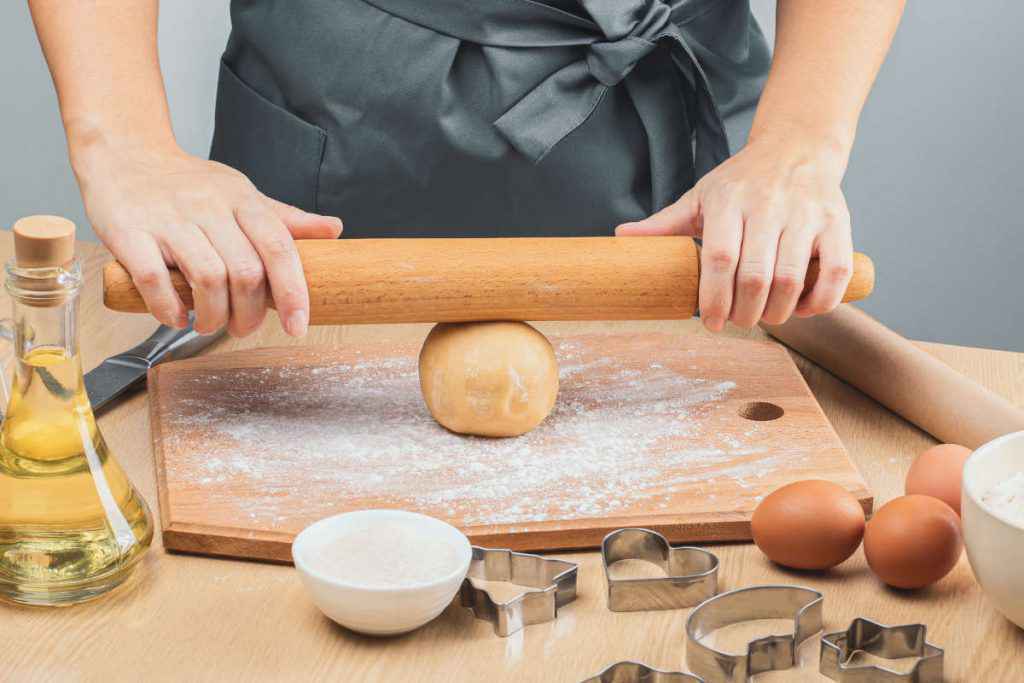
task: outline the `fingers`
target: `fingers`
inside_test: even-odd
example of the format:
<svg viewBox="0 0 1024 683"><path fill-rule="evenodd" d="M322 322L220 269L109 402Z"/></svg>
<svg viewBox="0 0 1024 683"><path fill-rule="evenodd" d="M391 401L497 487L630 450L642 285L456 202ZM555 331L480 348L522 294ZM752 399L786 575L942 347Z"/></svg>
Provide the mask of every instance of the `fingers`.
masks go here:
<svg viewBox="0 0 1024 683"><path fill-rule="evenodd" d="M301 263L294 245L292 234L278 216L261 201L249 201L235 209L235 219L259 255L271 289L271 293L285 331L292 336L303 336L308 329L309 313L309 296Z"/></svg>
<svg viewBox="0 0 1024 683"><path fill-rule="evenodd" d="M227 324L230 311L227 276L227 269L221 257L200 228L193 224L182 224L169 227L164 236L165 243L175 263L191 286L193 293L195 316L195 330L202 334L211 334Z"/></svg>
<svg viewBox="0 0 1024 683"><path fill-rule="evenodd" d="M699 236L701 232L701 221L700 204L697 192L693 188L676 202L640 221L621 224L615 230L616 236L643 236L676 235Z"/></svg>
<svg viewBox="0 0 1024 683"><path fill-rule="evenodd" d="M342 221L336 217L324 216L307 212L274 199L266 197L267 202L270 209L289 231L293 239L335 239L339 237L343 229Z"/></svg>
<svg viewBox="0 0 1024 683"><path fill-rule="evenodd" d="M779 241L778 253L769 296L762 318L766 323L774 325L782 324L792 316L802 292L814 237L813 230L798 225L784 230Z"/></svg>
<svg viewBox="0 0 1024 683"><path fill-rule="evenodd" d="M747 220L740 252L740 257L736 272L735 288L730 319L734 324L746 328L752 327L760 320L768 300L779 243L780 221L773 216L764 214Z"/></svg>
<svg viewBox="0 0 1024 683"><path fill-rule="evenodd" d="M704 221L704 232L699 289L699 306L705 326L712 332L718 332L722 330L732 308L734 284L742 234L743 218L740 209L731 202L718 200L705 205L703 209Z"/></svg>
<svg viewBox="0 0 1024 683"><path fill-rule="evenodd" d="M817 251L819 259L819 274L813 289L801 299L795 311L797 317L807 317L829 312L836 308L843 298L852 275L853 259L852 239L848 224L849 218L844 214L841 218L829 220L828 224L817 240Z"/></svg>
<svg viewBox="0 0 1024 683"><path fill-rule="evenodd" d="M156 242L148 234L135 234L129 239L111 239L109 243L115 258L128 270L136 287L141 294L151 314L161 323L172 327L183 328L188 324L187 310L172 285L168 269L160 249Z"/></svg>
<svg viewBox="0 0 1024 683"><path fill-rule="evenodd" d="M227 285L230 296L230 316L228 322L228 332L237 337L246 336L257 329L265 317L267 305L264 268L259 255L239 228L231 214L203 220L200 227L226 267L227 275Z"/></svg>

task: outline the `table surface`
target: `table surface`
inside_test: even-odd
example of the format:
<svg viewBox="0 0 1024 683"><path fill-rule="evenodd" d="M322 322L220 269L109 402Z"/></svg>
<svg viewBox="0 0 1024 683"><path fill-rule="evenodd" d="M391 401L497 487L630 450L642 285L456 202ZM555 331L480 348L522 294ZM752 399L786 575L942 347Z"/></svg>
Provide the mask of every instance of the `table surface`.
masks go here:
<svg viewBox="0 0 1024 683"><path fill-rule="evenodd" d="M58 609L0 605L0 671L4 680L208 680L481 681L534 681L576 683L618 660L630 659L668 670L685 669L684 623L689 610L613 614L606 609L604 578L598 553L559 555L580 562L579 597L551 623L532 626L506 639L496 637L489 626L453 603L437 620L412 634L388 640L354 635L322 616L310 602L293 567L167 554L157 536L134 578L111 594L88 604ZM930 641L945 648L947 681L1009 681L1018 675L1024 656L1024 632L1001 617L983 595L964 555L953 573L931 588L910 592L889 590L872 577L861 550L841 566L825 574L794 572L772 565L750 544L708 545L721 558L721 590L766 583L798 583L824 592L826 631L843 630L855 615L890 624L926 622ZM915 456L935 440L830 375L798 357L800 369L876 496L876 507L901 493L905 472ZM110 256L98 245L81 243L87 283L82 296L81 345L86 370L148 335L156 325L148 316L112 313L101 306L99 269ZM146 397L140 393L102 415L100 427L117 458L158 515ZM929 352L1019 405L1024 404L1024 354L930 344L923 345ZM284 336L273 313L258 333L243 340L222 340L211 352L270 345L307 344L369 344L423 334L424 326L359 326L314 328L304 341ZM695 320L639 323L541 324L546 331L645 327L704 335ZM758 681L818 681L816 636L800 649L801 668L759 675ZM10 232L0 233L0 258L12 255ZM731 647L750 638L749 632L725 641Z"/></svg>

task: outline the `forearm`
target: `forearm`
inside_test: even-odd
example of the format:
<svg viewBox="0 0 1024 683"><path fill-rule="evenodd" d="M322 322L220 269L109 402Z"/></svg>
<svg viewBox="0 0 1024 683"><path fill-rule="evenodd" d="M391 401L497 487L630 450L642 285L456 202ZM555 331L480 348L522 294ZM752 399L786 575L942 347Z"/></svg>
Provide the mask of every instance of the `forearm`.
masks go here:
<svg viewBox="0 0 1024 683"><path fill-rule="evenodd" d="M861 109L889 47L903 11L904 0L881 0L865 3L842 0L778 0L775 52L768 80L753 122L750 138L809 136L831 148L841 159L844 167L852 145Z"/></svg>
<svg viewBox="0 0 1024 683"><path fill-rule="evenodd" d="M153 150L176 150L157 52L157 32L158 0L28 0L39 39L53 78L68 140L69 153L76 172L80 173L92 151L112 147L142 147Z"/></svg>

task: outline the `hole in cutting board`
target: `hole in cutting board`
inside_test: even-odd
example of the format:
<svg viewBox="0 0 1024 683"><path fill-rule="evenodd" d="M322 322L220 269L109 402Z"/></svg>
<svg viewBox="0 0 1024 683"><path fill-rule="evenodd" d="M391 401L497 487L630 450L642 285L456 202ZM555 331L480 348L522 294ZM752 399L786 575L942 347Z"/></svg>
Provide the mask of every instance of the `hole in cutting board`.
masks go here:
<svg viewBox="0 0 1024 683"><path fill-rule="evenodd" d="M767 402L751 402L741 406L738 412L739 416L745 419L755 421L771 421L781 418L785 412L781 407L773 403Z"/></svg>

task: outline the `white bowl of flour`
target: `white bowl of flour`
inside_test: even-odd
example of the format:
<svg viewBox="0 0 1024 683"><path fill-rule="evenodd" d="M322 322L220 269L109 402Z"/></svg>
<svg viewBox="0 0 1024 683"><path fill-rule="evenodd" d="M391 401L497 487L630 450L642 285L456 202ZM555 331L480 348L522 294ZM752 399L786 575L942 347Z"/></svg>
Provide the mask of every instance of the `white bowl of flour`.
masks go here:
<svg viewBox="0 0 1024 683"><path fill-rule="evenodd" d="M429 516L397 510L364 510L325 518L304 529L293 542L292 556L303 582L317 607L328 617L349 629L371 635L394 635L414 630L438 616L453 599L467 573L472 553L468 539L455 527Z"/></svg>
<svg viewBox="0 0 1024 683"><path fill-rule="evenodd" d="M962 488L962 517L965 546L975 576L994 606L1010 620L1024 628L1024 514L1024 431L1002 436L977 449L965 463Z"/></svg>

